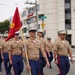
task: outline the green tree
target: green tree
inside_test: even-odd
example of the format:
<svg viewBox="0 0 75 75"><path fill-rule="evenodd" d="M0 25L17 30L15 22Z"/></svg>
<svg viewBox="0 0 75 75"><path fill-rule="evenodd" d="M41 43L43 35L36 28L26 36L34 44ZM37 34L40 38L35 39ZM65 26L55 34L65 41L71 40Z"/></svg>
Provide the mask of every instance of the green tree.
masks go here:
<svg viewBox="0 0 75 75"><path fill-rule="evenodd" d="M0 33L6 33L4 32L9 30L9 26L10 24L9 20L5 20L4 22L0 22Z"/></svg>

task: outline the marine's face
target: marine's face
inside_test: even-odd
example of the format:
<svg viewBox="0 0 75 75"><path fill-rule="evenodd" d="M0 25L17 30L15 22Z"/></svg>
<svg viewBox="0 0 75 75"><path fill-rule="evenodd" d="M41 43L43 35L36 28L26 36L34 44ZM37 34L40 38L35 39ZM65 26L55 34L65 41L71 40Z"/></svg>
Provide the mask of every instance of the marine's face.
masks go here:
<svg viewBox="0 0 75 75"><path fill-rule="evenodd" d="M51 42L51 39L48 39L49 42Z"/></svg>
<svg viewBox="0 0 75 75"><path fill-rule="evenodd" d="M66 34L61 34L59 35L61 39L65 39L66 38Z"/></svg>
<svg viewBox="0 0 75 75"><path fill-rule="evenodd" d="M5 40L7 40L7 37L4 37Z"/></svg>
<svg viewBox="0 0 75 75"><path fill-rule="evenodd" d="M19 37L19 35L15 35L15 39L18 39Z"/></svg>
<svg viewBox="0 0 75 75"><path fill-rule="evenodd" d="M29 30L29 34L31 37L35 37L36 35L36 31L34 30L30 31Z"/></svg>
<svg viewBox="0 0 75 75"><path fill-rule="evenodd" d="M37 35L41 37L42 37L43 33L42 32L38 32Z"/></svg>

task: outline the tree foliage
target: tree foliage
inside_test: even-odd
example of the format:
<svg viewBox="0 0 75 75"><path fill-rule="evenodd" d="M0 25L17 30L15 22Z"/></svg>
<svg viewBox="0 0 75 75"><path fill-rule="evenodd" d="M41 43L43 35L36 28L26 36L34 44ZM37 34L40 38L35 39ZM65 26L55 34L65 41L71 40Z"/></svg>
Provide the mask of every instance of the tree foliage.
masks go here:
<svg viewBox="0 0 75 75"><path fill-rule="evenodd" d="M9 30L9 26L10 24L9 20L5 20L4 22L0 22L0 33L6 33L4 32Z"/></svg>

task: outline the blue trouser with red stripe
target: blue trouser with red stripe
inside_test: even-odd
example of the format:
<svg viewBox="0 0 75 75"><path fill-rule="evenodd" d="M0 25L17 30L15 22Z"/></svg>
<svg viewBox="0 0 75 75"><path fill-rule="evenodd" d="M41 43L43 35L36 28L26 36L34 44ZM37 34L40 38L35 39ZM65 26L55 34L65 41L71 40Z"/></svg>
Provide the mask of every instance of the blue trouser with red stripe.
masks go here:
<svg viewBox="0 0 75 75"><path fill-rule="evenodd" d="M0 72L2 68L1 67L2 62L1 53L0 54Z"/></svg>
<svg viewBox="0 0 75 75"><path fill-rule="evenodd" d="M42 55L41 51L40 54L40 61L42 68L41 73L42 71L42 75L44 75L43 70L43 69L46 65L46 62Z"/></svg>
<svg viewBox="0 0 75 75"><path fill-rule="evenodd" d="M43 68L46 66L46 62L42 55L41 51L40 53L40 58L41 64Z"/></svg>
<svg viewBox="0 0 75 75"><path fill-rule="evenodd" d="M39 60L29 60L30 68L31 66L31 71L32 75L43 75L42 72L42 66Z"/></svg>
<svg viewBox="0 0 75 75"><path fill-rule="evenodd" d="M6 72L6 75L9 75L11 70L12 65L9 63L9 54L8 53L4 53L4 64Z"/></svg>
<svg viewBox="0 0 75 75"><path fill-rule="evenodd" d="M53 53L51 52L49 52L50 56L49 56L47 52L47 54L48 60L50 64L50 67L53 67L51 66L51 62L53 59Z"/></svg>
<svg viewBox="0 0 75 75"><path fill-rule="evenodd" d="M50 64L53 59L53 53L52 52L48 52L50 53L50 58L47 53L47 56Z"/></svg>
<svg viewBox="0 0 75 75"><path fill-rule="evenodd" d="M24 65L23 64L23 60L22 55L12 55L13 68L14 70L15 75L21 75L21 74L23 70Z"/></svg>
<svg viewBox="0 0 75 75"><path fill-rule="evenodd" d="M60 72L60 75L65 75L69 72L70 66L69 60L68 56L58 56L58 64Z"/></svg>

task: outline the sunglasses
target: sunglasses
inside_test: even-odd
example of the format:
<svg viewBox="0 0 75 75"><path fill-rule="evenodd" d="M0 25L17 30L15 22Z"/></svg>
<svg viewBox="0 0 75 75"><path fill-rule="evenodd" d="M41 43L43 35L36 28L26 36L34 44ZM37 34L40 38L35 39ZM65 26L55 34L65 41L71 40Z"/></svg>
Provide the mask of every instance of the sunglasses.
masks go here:
<svg viewBox="0 0 75 75"><path fill-rule="evenodd" d="M49 40L51 40L51 38L46 39Z"/></svg>
<svg viewBox="0 0 75 75"><path fill-rule="evenodd" d="M33 33L37 31L35 30L31 30L28 32L33 32Z"/></svg>
<svg viewBox="0 0 75 75"><path fill-rule="evenodd" d="M63 34L61 35L65 35L67 34Z"/></svg>

